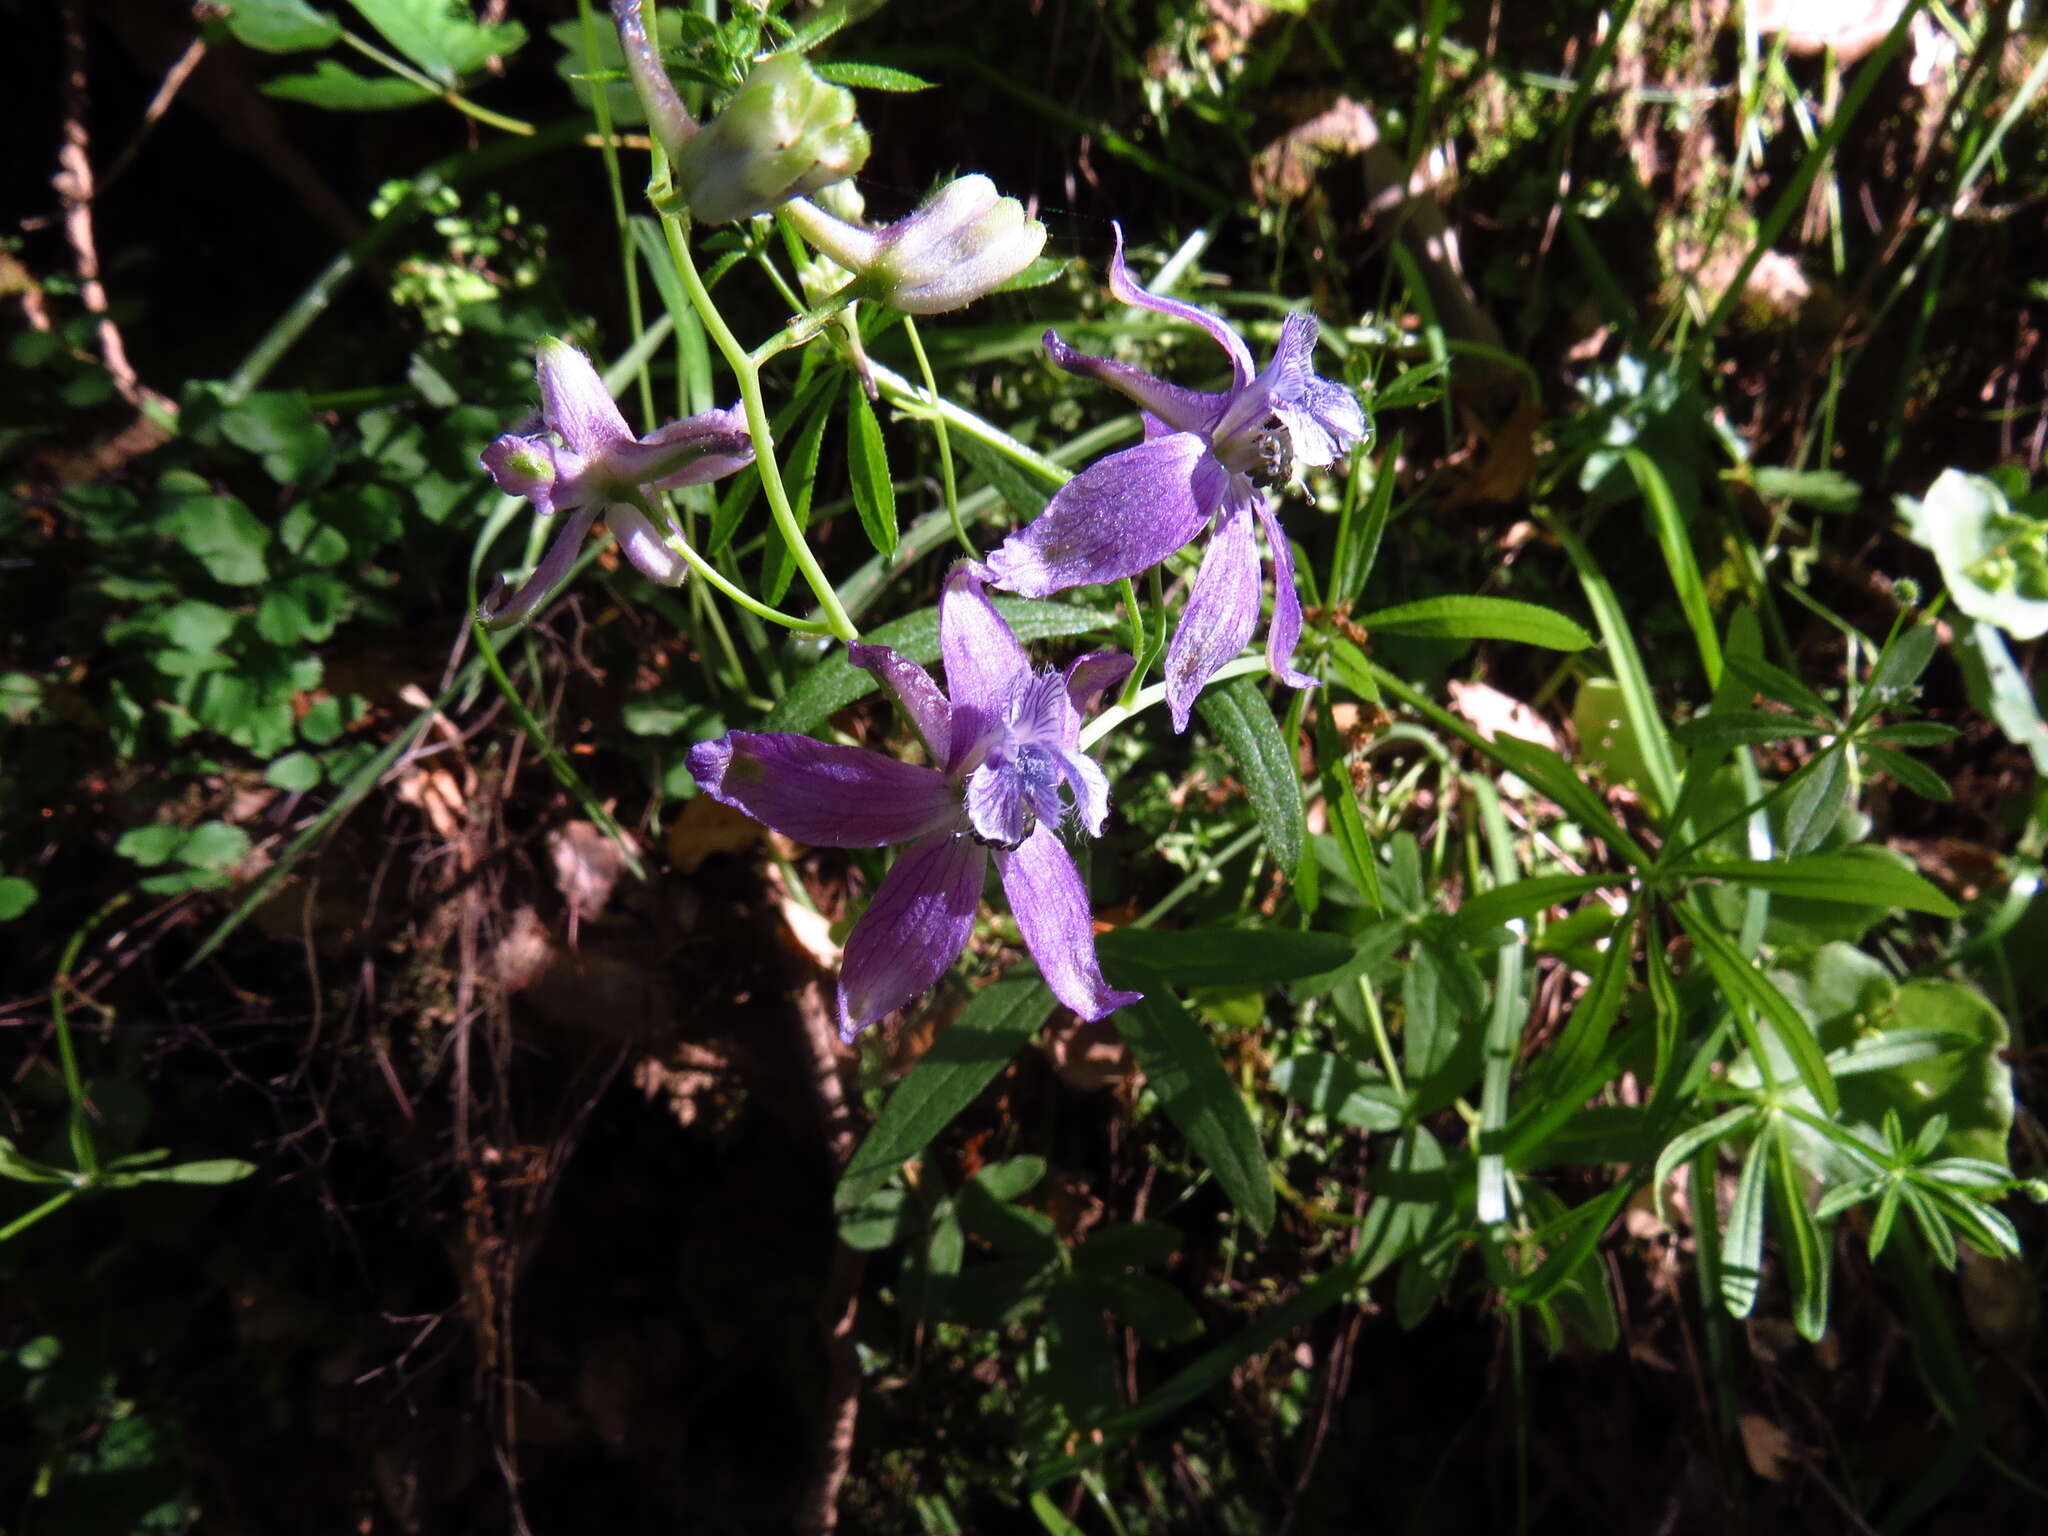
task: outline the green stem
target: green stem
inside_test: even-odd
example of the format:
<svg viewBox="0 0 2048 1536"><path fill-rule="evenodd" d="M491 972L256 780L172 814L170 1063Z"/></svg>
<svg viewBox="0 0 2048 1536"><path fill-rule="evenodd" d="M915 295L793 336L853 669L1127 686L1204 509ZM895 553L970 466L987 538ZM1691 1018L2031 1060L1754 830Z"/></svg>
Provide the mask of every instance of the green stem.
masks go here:
<svg viewBox="0 0 2048 1536"><path fill-rule="evenodd" d="M0 1228L0 1243L4 1243L73 1200L80 1191L67 1188Z"/></svg>
<svg viewBox="0 0 2048 1536"><path fill-rule="evenodd" d="M619 159L613 133L608 90L601 85L592 91L592 106L603 147L601 151L622 253L629 327L636 337L642 333L644 320L637 259L630 226ZM585 59L594 61L599 58L599 36L590 0L578 0L579 19ZM644 362L636 372L644 430L652 430L656 423L650 372Z"/></svg>
<svg viewBox="0 0 2048 1536"><path fill-rule="evenodd" d="M1087 751L1105 735L1128 718L1165 700L1167 685L1161 682L1141 690L1129 705L1120 703L1104 710L1082 730L1078 744L1080 750ZM1240 658L1227 664L1216 672L1209 681L1219 684L1236 677L1262 673L1268 669L1264 656Z"/></svg>
<svg viewBox="0 0 2048 1536"><path fill-rule="evenodd" d="M689 253L678 218L665 212L662 220L671 254L692 304L738 380L762 487L772 516L797 567L819 603L827 629L844 644L856 642L859 634L811 550L788 498L775 456L773 437L763 397L759 371L715 305Z"/></svg>
<svg viewBox="0 0 2048 1536"><path fill-rule="evenodd" d="M931 409L931 422L939 451L944 499L955 537L971 561L980 555L967 536L960 512L955 471L945 415L939 410L940 398L932 369L913 318L907 314L903 317L903 327L918 365Z"/></svg>
<svg viewBox="0 0 2048 1536"><path fill-rule="evenodd" d="M537 131L531 123L505 116L480 105L356 35L344 30L341 34L342 42L404 80L432 93L440 100L480 122L516 135L533 136Z"/></svg>
<svg viewBox="0 0 2048 1536"><path fill-rule="evenodd" d="M634 496L631 502L657 527L667 527L671 530L665 542L707 583L723 594L736 605L769 622L801 634L821 634L829 632L825 621L799 618L776 609L758 600L731 581L675 532L671 520L655 512L644 496Z"/></svg>
<svg viewBox="0 0 2048 1536"><path fill-rule="evenodd" d="M90 933L134 895L131 890L118 893L90 915L72 934L60 956L51 991L51 1011L61 1068L69 1101L68 1132L74 1159L79 1172L95 1176L101 1168L86 1106L86 1096L69 1023L65 994L71 985L71 975Z"/></svg>
<svg viewBox="0 0 2048 1536"><path fill-rule="evenodd" d="M870 364L873 376L883 395L917 415L935 414L949 424L1035 474L1056 489L1073 478L1073 473L975 414L942 398L933 403L926 400L922 389L879 362Z"/></svg>
<svg viewBox="0 0 2048 1536"><path fill-rule="evenodd" d="M1381 1064L1387 1075L1389 1086L1396 1096L1406 1099L1406 1087L1378 999L1378 995L1369 978L1361 976L1358 983L1374 1042Z"/></svg>

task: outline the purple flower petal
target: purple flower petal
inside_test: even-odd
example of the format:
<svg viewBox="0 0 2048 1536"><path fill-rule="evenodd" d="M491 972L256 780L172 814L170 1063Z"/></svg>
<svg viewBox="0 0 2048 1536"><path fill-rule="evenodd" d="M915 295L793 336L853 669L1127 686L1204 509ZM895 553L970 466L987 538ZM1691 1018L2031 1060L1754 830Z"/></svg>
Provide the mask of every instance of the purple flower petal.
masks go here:
<svg viewBox="0 0 2048 1536"><path fill-rule="evenodd" d="M965 802L969 819L979 840L996 848L1009 849L1023 842L1036 823L1058 824L1064 812L1058 793L1064 774L1058 750L1030 742L1017 743L1005 739L969 777Z"/></svg>
<svg viewBox="0 0 2048 1536"><path fill-rule="evenodd" d="M950 705L927 671L885 645L857 644L848 647L847 660L855 667L867 670L890 689L917 729L934 766L948 767L951 752Z"/></svg>
<svg viewBox="0 0 2048 1536"><path fill-rule="evenodd" d="M1110 989L1100 973L1085 887L1068 851L1048 825L1042 822L1018 848L994 854L1008 901L1026 943L1050 989L1061 1002L1086 1020L1099 1020L1120 1007L1139 1001L1141 994Z"/></svg>
<svg viewBox="0 0 2048 1536"><path fill-rule="evenodd" d="M1201 435L1185 431L1140 444L1101 459L1060 490L1037 519L1009 537L987 559L995 586L1040 598L1075 586L1112 582L1148 569L1190 542L1222 501L1230 476Z"/></svg>
<svg viewBox="0 0 2048 1536"><path fill-rule="evenodd" d="M622 443L631 442L633 436L613 399L588 357L570 343L552 337L543 339L537 350L537 369L545 421L577 455L590 459L598 458Z"/></svg>
<svg viewBox="0 0 2048 1536"><path fill-rule="evenodd" d="M479 457L479 461L503 492L528 499L538 512L548 516L563 508L556 498L557 483L563 479L558 465L556 448L542 437L503 434L487 446Z"/></svg>
<svg viewBox="0 0 2048 1536"><path fill-rule="evenodd" d="M1349 389L1318 377L1307 379L1299 399L1291 404L1276 404L1275 411L1289 431L1293 455L1297 464L1320 468L1331 464L1350 447L1370 434L1370 427L1362 407Z"/></svg>
<svg viewBox="0 0 2048 1536"><path fill-rule="evenodd" d="M1065 371L1094 379L1118 390L1139 405L1148 417L1147 436L1160 435L1151 429L1155 422L1162 431L1191 431L1208 435L1230 402L1230 394L1200 392L1172 385L1136 367L1107 358L1080 353L1067 345L1053 330L1044 333L1043 344L1052 362Z"/></svg>
<svg viewBox="0 0 2048 1536"><path fill-rule="evenodd" d="M1291 659L1299 640L1302 620L1291 547L1266 497L1258 496L1253 505L1272 556L1275 598L1267 639L1268 667L1275 677L1292 688L1316 687L1317 680L1292 668Z"/></svg>
<svg viewBox="0 0 2048 1536"><path fill-rule="evenodd" d="M618 485L650 486L661 489L704 483L733 474L753 461L753 443L747 432L743 410L735 408L710 411L669 423L642 438L616 444L605 457L605 473Z"/></svg>
<svg viewBox="0 0 2048 1536"><path fill-rule="evenodd" d="M1105 651L1084 654L1070 663L1066 669L1063 680L1070 708L1062 723L1061 746L1072 749L1078 739L1081 716L1090 710L1102 693L1122 682L1134 665L1133 657L1123 652Z"/></svg>
<svg viewBox="0 0 2048 1536"><path fill-rule="evenodd" d="M689 572L683 558L669 546L653 523L636 508L622 503L612 503L605 508L606 523L629 562L652 582L669 587L680 585Z"/></svg>
<svg viewBox="0 0 2048 1536"><path fill-rule="evenodd" d="M988 599L978 568L965 561L955 565L946 578L939 604L939 630L947 693L951 701L951 740L946 768L951 772L966 765L989 744L1003 724L1009 705L1031 673L1021 645Z"/></svg>
<svg viewBox="0 0 2048 1536"><path fill-rule="evenodd" d="M1108 813L1109 787L1106 775L1098 763L1089 755L1078 750L1061 750L1057 757L1066 774L1080 819L1090 836L1100 836Z"/></svg>
<svg viewBox="0 0 2048 1536"><path fill-rule="evenodd" d="M1259 567L1248 497L1239 497L1226 506L1211 537L1182 618L1168 648L1165 666L1167 699L1175 733L1185 731L1193 703L1211 676L1240 652L1256 626L1259 613Z"/></svg>
<svg viewBox="0 0 2048 1536"><path fill-rule="evenodd" d="M564 524L527 582L508 594L509 581L501 575L480 604L477 617L486 627L496 628L524 619L542 604L566 579L596 518L599 508L593 505L580 508Z"/></svg>
<svg viewBox="0 0 2048 1536"><path fill-rule="evenodd" d="M849 1041L885 1014L906 1006L930 988L965 947L972 932L986 869L986 851L961 831L935 831L918 840L898 857L848 937L839 981L838 1002L841 1035Z"/></svg>
<svg viewBox="0 0 2048 1536"><path fill-rule="evenodd" d="M1115 246L1109 270L1109 284L1112 294L1121 301L1180 319L1203 328L1222 346L1230 358L1236 388L1241 389L1251 382L1254 372L1252 358L1241 336L1218 316L1190 304L1156 295L1141 287L1130 277L1123 258L1123 239L1120 224L1112 222Z"/></svg>
<svg viewBox="0 0 2048 1536"><path fill-rule="evenodd" d="M803 735L736 733L695 745L687 762L703 791L797 841L815 846L872 847L907 842L938 830L960 826L960 799L943 774L932 768L899 762L865 749L824 743Z"/></svg>

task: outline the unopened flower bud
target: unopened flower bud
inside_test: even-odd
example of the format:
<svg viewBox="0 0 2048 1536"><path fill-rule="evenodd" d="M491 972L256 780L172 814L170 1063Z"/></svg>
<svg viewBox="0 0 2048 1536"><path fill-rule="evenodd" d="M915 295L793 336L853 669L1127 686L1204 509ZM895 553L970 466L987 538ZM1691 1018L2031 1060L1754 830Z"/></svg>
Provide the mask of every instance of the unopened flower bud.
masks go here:
<svg viewBox="0 0 2048 1536"><path fill-rule="evenodd" d="M977 174L954 179L907 216L879 230L862 230L807 201L795 201L787 210L791 220L812 246L856 274L852 297L871 298L911 314L934 314L957 308L988 294L1018 275L1039 256L1048 234L1042 223L1027 216L1016 198L1001 196L988 178Z"/></svg>
<svg viewBox="0 0 2048 1536"><path fill-rule="evenodd" d="M870 151L867 132L857 119L852 94L823 80L799 54L783 53L761 61L729 104L673 154L673 183L697 220L711 223L732 222L766 212L791 199L844 179L862 168Z"/></svg>

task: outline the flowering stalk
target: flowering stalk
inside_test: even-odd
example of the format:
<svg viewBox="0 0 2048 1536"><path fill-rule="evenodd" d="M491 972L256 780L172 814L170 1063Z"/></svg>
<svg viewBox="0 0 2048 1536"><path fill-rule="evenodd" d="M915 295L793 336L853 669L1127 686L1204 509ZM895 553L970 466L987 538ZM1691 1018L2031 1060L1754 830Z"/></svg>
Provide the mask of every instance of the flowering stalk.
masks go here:
<svg viewBox="0 0 2048 1536"><path fill-rule="evenodd" d="M692 259L678 218L666 213L661 218L671 254L694 309L737 378L747 428L769 511L800 573L818 601L825 626L840 641L851 645L860 635L811 550L788 497L774 452L774 442L757 366L719 312Z"/></svg>

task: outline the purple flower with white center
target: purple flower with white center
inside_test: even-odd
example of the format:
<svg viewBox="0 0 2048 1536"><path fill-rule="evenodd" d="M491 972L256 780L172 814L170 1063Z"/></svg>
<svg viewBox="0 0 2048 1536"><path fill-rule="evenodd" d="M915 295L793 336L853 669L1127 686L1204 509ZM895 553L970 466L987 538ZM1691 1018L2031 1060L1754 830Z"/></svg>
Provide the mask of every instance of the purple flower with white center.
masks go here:
<svg viewBox="0 0 2048 1536"><path fill-rule="evenodd" d="M684 561L651 520L644 492L707 482L730 475L753 461L753 447L741 408L714 410L668 424L643 437L635 437L588 357L570 343L550 337L538 344L536 365L545 434L503 434L484 450L479 461L505 493L527 498L541 515L574 512L529 580L508 596L502 575L480 608L480 618L494 627L524 618L562 581L598 516L603 515L627 557L647 578L667 586L679 585L688 571Z"/></svg>
<svg viewBox="0 0 2048 1536"><path fill-rule="evenodd" d="M949 574L940 600L939 633L948 693L943 693L927 672L886 646L854 645L847 658L888 686L919 731L933 766L922 766L800 735L735 732L692 748L688 765L705 792L799 842L835 848L906 844L847 938L838 991L839 1026L846 1040L928 990L968 944L990 859L993 855L1017 925L1048 986L1063 1004L1092 1022L1140 997L1108 987L1098 967L1086 887L1056 828L1065 815L1064 785L1088 834L1100 835L1108 809L1108 784L1100 766L1078 748L1081 712L1129 671L1132 659L1120 653L1091 653L1058 672L1034 672L1017 639L987 598L978 568L962 562Z"/></svg>
<svg viewBox="0 0 2048 1536"><path fill-rule="evenodd" d="M1308 466L1327 467L1371 429L1352 391L1310 372L1318 322L1307 313L1288 316L1271 362L1256 374L1244 339L1220 317L1189 304L1151 294L1133 281L1124 264L1120 226L1108 283L1117 299L1201 326L1225 349L1234 374L1231 388L1214 393L1184 389L1122 362L1077 353L1049 330L1043 343L1056 365L1115 387L1142 408L1145 441L1098 461L1060 490L1037 520L1010 536L987 560L993 585L1033 597L1134 576L1176 553L1216 519L1195 582L1166 657L1165 682L1175 731L1185 730L1194 700L1214 673L1240 652L1258 625L1261 584L1254 521L1262 531L1274 568L1274 609L1266 643L1269 670L1290 687L1311 687L1315 681L1290 666L1302 624L1291 551L1265 492Z"/></svg>

